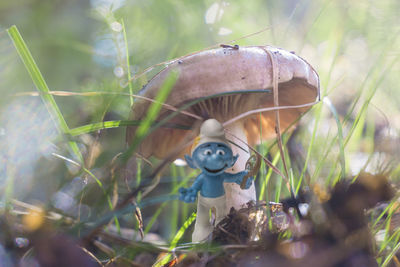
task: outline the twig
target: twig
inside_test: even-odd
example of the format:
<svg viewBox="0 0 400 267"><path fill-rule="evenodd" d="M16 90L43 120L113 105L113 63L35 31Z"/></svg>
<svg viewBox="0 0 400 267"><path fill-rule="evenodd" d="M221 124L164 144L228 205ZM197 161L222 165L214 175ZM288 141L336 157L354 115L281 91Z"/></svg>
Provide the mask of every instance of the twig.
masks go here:
<svg viewBox="0 0 400 267"><path fill-rule="evenodd" d="M227 235L234 239L239 243L241 243L240 239L236 236L234 234L230 233L226 230L220 225L218 225L218 229L219 229Z"/></svg>
<svg viewBox="0 0 400 267"><path fill-rule="evenodd" d="M397 256L395 254L393 257L393 261L396 265L396 267L400 267L400 262Z"/></svg>
<svg viewBox="0 0 400 267"><path fill-rule="evenodd" d="M154 167L153 163L145 157L139 153L135 153L136 156L141 159L145 162L152 168Z"/></svg>
<svg viewBox="0 0 400 267"><path fill-rule="evenodd" d="M96 261L100 266L104 267L104 264L92 253L85 248L84 247L80 247L83 251Z"/></svg>
<svg viewBox="0 0 400 267"><path fill-rule="evenodd" d="M281 110L289 109L300 108L305 107L312 106L320 102L320 100L317 101L299 105L284 106L274 107L269 107L265 108L255 109L242 113L239 115L223 123L223 125L224 127L237 121L248 116L258 113L263 112Z"/></svg>
<svg viewBox="0 0 400 267"><path fill-rule="evenodd" d="M135 217L138 223L138 227L140 235L142 240L144 239L144 233L143 229L144 227L143 220L140 208L138 206L135 201L134 204L136 206L135 211Z"/></svg>
<svg viewBox="0 0 400 267"><path fill-rule="evenodd" d="M115 253L114 249L113 249L107 245L103 243L98 240L94 240L93 243L93 245L97 247L100 250L106 254L110 257L115 257L116 253Z"/></svg>
<svg viewBox="0 0 400 267"><path fill-rule="evenodd" d="M264 48L261 48L269 55L271 62L272 67L273 85L273 86L274 107L279 107L279 95L278 86L279 88L278 79L278 70L276 64L276 60L274 54L270 51ZM289 175L287 166L281 137L280 116L279 110L278 108L275 112L276 127L275 128L277 137L278 145L280 152L284 169L286 176L289 180ZM294 192L289 182L289 186L290 192L292 197L294 197Z"/></svg>
<svg viewBox="0 0 400 267"><path fill-rule="evenodd" d="M266 49L262 49L269 55L271 62L272 67L273 85L273 89L274 107L279 107L279 95L278 86L279 88L278 79L278 70L276 64L276 60L274 54L270 51ZM289 177L285 156L283 149L283 146L281 136L280 117L280 113L278 108L275 112L276 118L275 117L276 123L276 131L278 143L286 176Z"/></svg>

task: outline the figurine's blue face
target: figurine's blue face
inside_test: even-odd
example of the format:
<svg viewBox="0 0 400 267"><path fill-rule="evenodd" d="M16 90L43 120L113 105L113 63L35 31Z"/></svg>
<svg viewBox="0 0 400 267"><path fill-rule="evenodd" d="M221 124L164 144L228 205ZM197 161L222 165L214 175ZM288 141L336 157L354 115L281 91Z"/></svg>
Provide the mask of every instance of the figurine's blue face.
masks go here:
<svg viewBox="0 0 400 267"><path fill-rule="evenodd" d="M226 169L232 167L235 163L238 156L233 156L232 150L226 144L213 142L211 142L202 144L195 149L191 157L185 154L185 158L189 166L193 168L198 168L204 173L210 176L216 176L223 173Z"/></svg>

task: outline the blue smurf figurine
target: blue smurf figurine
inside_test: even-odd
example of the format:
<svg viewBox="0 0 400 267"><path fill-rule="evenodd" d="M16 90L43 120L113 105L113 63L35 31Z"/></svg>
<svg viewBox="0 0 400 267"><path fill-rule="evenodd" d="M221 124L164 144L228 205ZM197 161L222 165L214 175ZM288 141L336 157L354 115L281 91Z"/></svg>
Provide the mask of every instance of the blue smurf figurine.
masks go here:
<svg viewBox="0 0 400 267"><path fill-rule="evenodd" d="M198 196L197 211L197 216L194 231L192 235L192 241L195 242L203 241L213 231L213 226L210 221L210 209L215 208L215 225L228 214L226 206L225 193L223 182L241 184L243 177L249 172L245 171L233 174L225 172L225 170L232 167L236 161L239 155L233 155L229 141L226 139L223 127L216 119L209 119L202 123L200 130L200 135L196 138L192 147L192 156L185 155L185 159L190 167L195 169L199 168L201 171L190 188L179 188L179 200L189 203L194 202ZM247 190L252 183L252 179L247 179L245 187Z"/></svg>

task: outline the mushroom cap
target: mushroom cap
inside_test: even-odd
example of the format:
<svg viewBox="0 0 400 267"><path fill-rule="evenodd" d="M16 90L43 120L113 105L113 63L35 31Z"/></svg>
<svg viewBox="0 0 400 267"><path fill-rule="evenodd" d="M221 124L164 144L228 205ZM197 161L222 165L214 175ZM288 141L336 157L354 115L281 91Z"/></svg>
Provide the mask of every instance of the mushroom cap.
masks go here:
<svg viewBox="0 0 400 267"><path fill-rule="evenodd" d="M141 91L141 95L154 99L165 80L171 71L176 71L180 74L165 103L178 108L197 99L218 94L220 95L199 102L189 107L186 111L193 113L205 119L214 118L223 123L247 111L261 108L274 107L272 88L273 84L273 73L272 62L268 50L272 53L275 59L278 76L278 84L279 106L295 106L314 102L319 96L319 77L315 70L304 60L293 53L277 48L269 46L253 46L236 48L220 48L198 52L174 61L153 77ZM192 129L197 119L184 114L179 114L168 122L184 126L192 130L185 130L173 128L159 128L148 136L141 144L139 151L145 157L153 155L159 158L164 158L192 131L198 134L198 129ZM267 139L275 136L275 111L267 111L242 118L239 122L243 124L250 145L254 145L262 139ZM308 110L310 106L280 110L280 124L282 132L288 127L303 113ZM150 103L139 98L132 107L131 119L140 120L144 118ZM127 130L127 140L128 144L133 140L137 127L129 126ZM163 108L160 112L157 120L164 118L173 112Z"/></svg>

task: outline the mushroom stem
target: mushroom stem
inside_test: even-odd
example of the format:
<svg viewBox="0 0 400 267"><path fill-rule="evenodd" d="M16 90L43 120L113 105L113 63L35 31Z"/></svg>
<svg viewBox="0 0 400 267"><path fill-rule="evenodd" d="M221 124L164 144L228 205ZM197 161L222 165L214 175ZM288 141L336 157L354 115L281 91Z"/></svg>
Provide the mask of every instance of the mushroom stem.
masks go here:
<svg viewBox="0 0 400 267"><path fill-rule="evenodd" d="M233 155L239 155L238 159L233 167L227 170L227 172L234 173L240 172L245 170L245 166L247 161L250 157L249 148L243 144L238 140L234 137L238 138L247 143L247 137L245 132L243 123L240 121L238 121L229 125L225 126L225 128L229 134L235 136L228 139L236 143L231 146L232 147ZM225 186L226 198L227 209L228 213L232 206L237 210L246 206L246 203L252 200L255 201L256 199L256 193L254 183L254 181L249 189L241 189L239 184L233 183L225 183L224 188ZM240 147L236 146L239 145Z"/></svg>

